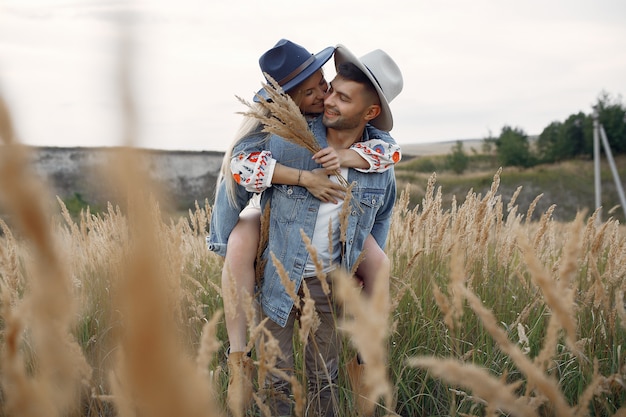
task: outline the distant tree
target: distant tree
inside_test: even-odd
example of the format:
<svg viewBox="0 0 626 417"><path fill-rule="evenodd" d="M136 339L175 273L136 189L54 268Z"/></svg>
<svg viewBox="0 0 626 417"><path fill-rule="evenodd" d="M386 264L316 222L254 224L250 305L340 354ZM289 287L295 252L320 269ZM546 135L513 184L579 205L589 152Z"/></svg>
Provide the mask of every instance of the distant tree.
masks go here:
<svg viewBox="0 0 626 417"><path fill-rule="evenodd" d="M582 112L570 115L563 123L556 121L547 126L539 137L537 143L538 158L543 162L552 162L564 160L583 155L593 155L593 121L592 114L587 115ZM598 114L598 119L604 129L613 154L626 153L626 108L621 101L621 97L615 98L603 91L598 97L597 102L593 107Z"/></svg>
<svg viewBox="0 0 626 417"><path fill-rule="evenodd" d="M582 111L578 113L570 115L563 125L563 136L557 147L557 151L563 155L563 159L568 159L585 154L591 155L593 151L593 130L592 132L593 122L590 116L585 115Z"/></svg>
<svg viewBox="0 0 626 417"><path fill-rule="evenodd" d="M561 156L557 150L558 144L563 136L563 124L558 121L554 121L543 130L539 136L536 143L537 154L540 161L544 163L552 163L561 160Z"/></svg>
<svg viewBox="0 0 626 417"><path fill-rule="evenodd" d="M535 159L531 153L527 134L521 128L512 128L508 126L504 126L500 135L495 141L498 158L500 163L504 166L512 166L529 167L535 164Z"/></svg>
<svg viewBox="0 0 626 417"><path fill-rule="evenodd" d="M463 141L457 140L455 145L453 145L451 149L451 153L447 155L447 159L448 165L456 174L462 174L467 168L469 162L469 158L465 152L463 146Z"/></svg>

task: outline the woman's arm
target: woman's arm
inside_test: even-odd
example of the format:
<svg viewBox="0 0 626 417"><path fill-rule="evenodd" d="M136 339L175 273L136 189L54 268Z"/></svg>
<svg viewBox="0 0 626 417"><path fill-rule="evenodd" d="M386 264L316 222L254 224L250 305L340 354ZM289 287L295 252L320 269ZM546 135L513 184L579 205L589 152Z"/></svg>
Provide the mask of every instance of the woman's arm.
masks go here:
<svg viewBox="0 0 626 417"><path fill-rule="evenodd" d="M231 170L236 182L250 192L261 192L275 184L293 185L305 187L314 196L324 202L331 202L335 203L344 196L344 187L330 180L326 169L320 169L312 171L304 170L288 167L279 163L273 158L270 151L240 152L231 158Z"/></svg>
<svg viewBox="0 0 626 417"><path fill-rule="evenodd" d="M285 166L277 162L273 174L272 182L276 184L293 185L305 187L313 196L324 202L338 203L338 200L343 199L345 195L345 191L344 187L330 180L326 169L318 169L311 171L298 169Z"/></svg>
<svg viewBox="0 0 626 417"><path fill-rule="evenodd" d="M387 170L401 160L401 149L387 133L387 140L383 139L371 139L367 141L354 143L349 149L335 149L331 147L324 148L312 156L314 160L330 171L338 169L339 167L348 168L353 168L366 173L379 173Z"/></svg>
<svg viewBox="0 0 626 417"><path fill-rule="evenodd" d="M385 142L379 139L374 139L366 142L355 143L350 149L351 151L356 153L368 163L368 167L354 167L359 171L367 173L379 173L384 172L401 160L401 153L399 145Z"/></svg>

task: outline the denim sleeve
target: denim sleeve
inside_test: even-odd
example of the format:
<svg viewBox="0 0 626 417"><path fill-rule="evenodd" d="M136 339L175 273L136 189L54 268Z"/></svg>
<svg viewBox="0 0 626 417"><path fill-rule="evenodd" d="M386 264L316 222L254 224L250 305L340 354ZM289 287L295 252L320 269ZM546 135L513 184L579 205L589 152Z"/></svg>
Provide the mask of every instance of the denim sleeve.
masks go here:
<svg viewBox="0 0 626 417"><path fill-rule="evenodd" d="M221 256L225 256L229 236L239 219L239 215L253 195L241 186L235 187L235 203L234 205L229 202L226 184L221 178L216 186L216 194L211 216L209 234L206 238L207 248ZM257 131L242 139L233 147L233 156L239 152L253 152L257 150L261 151L266 143L267 134L263 132Z"/></svg>
<svg viewBox="0 0 626 417"><path fill-rule="evenodd" d="M226 246L231 233L239 220L239 214L246 206L252 195L241 187L236 187L236 201L234 207L228 200L228 195L226 191L226 182L223 180L217 184L217 188L215 194L215 201L212 208L211 215L211 221L209 227L209 234L206 238L207 248L221 256L226 256Z"/></svg>
<svg viewBox="0 0 626 417"><path fill-rule="evenodd" d="M385 192L385 201L378 211L371 232L372 235L380 247L384 250L387 238L391 223L394 205L395 205L396 195L396 187L395 174L392 167L385 175L389 176Z"/></svg>
<svg viewBox="0 0 626 417"><path fill-rule="evenodd" d="M393 145L397 145L396 140L391 136L389 132L378 129L368 124L366 127L366 136L368 140L377 139L381 140L386 143Z"/></svg>

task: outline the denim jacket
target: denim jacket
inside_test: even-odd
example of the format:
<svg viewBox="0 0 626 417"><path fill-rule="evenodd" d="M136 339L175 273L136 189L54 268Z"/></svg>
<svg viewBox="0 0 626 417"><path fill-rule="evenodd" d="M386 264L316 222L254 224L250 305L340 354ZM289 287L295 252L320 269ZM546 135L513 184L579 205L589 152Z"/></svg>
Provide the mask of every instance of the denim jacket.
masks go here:
<svg viewBox="0 0 626 417"><path fill-rule="evenodd" d="M253 193L247 191L241 186L236 186L235 199L235 204L234 206L229 202L225 179L220 177L216 186L216 193L211 215L209 230L209 234L206 238L206 242L208 249L223 257L226 255L228 239L239 219L239 215L253 195ZM263 146L267 137L267 133L259 131L250 135L245 141L250 146Z"/></svg>
<svg viewBox="0 0 626 417"><path fill-rule="evenodd" d="M229 203L224 179L220 178L216 185L216 193L211 215L209 233L206 239L208 249L223 257L226 255L228 239L239 218L240 213L254 193L242 187L236 187L236 202L234 206ZM384 155L397 162L400 158L400 149L393 138L387 133L367 124L363 142L372 139L379 139L388 144L387 155ZM260 129L245 139L246 145L242 149L248 148L254 150L264 147L268 135ZM365 149L358 142L351 147L367 160L363 153L386 153L377 148ZM379 173L373 169L380 169L380 167L374 168L370 166L369 172ZM358 169L362 172L368 172L368 170ZM310 122L316 119L312 118Z"/></svg>
<svg viewBox="0 0 626 417"><path fill-rule="evenodd" d="M269 243L262 256L267 260L260 293L260 303L266 315L281 326L285 325L294 303L282 284L270 254L274 255L282 265L290 278L295 284L297 293L303 278L304 270L309 254L300 234L300 230L312 238L320 202L303 187L275 184L264 192L261 199L262 210L270 209ZM381 248L385 245L396 195L395 173L393 169L380 173L362 173L350 168L348 175L348 183L354 183L352 194L350 212L341 266L350 271L362 250L366 238L371 233ZM311 170L319 167L311 157L311 153L304 148L273 135L261 148L258 141L243 141L234 149L233 156L240 152L249 153L265 149L271 151L273 157L284 165L299 169ZM309 125L322 148L327 147L326 130L320 116ZM370 133L375 130L365 129L363 140L371 139Z"/></svg>

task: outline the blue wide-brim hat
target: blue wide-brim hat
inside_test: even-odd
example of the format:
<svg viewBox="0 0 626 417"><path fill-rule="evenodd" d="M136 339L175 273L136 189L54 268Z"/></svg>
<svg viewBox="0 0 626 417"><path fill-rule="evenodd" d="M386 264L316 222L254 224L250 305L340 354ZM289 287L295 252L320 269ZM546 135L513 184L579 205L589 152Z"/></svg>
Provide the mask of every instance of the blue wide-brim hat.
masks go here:
<svg viewBox="0 0 626 417"><path fill-rule="evenodd" d="M284 92L287 92L308 78L321 68L332 56L335 48L331 46L324 49L320 52L316 54L312 54L303 47L295 43L285 39L280 39L273 48L269 50L260 57L259 62L260 67L263 74L269 74L282 88ZM253 99L256 103L260 101L258 95L268 100L268 95L264 88L257 93Z"/></svg>

